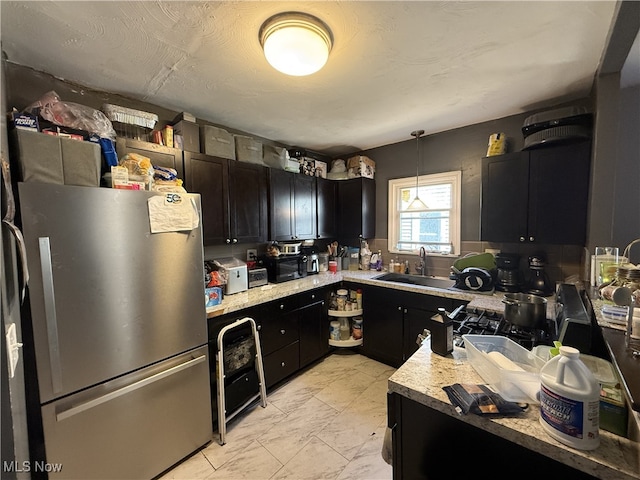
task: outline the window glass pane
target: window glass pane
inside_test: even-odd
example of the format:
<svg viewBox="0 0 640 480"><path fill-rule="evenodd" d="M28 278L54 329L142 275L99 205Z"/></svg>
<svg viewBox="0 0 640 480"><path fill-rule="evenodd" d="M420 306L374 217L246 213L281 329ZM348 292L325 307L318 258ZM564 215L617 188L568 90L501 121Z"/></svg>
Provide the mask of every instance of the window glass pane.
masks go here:
<svg viewBox="0 0 640 480"><path fill-rule="evenodd" d="M419 186L419 198L425 203L429 209L448 209L452 207L452 184L436 184L438 185ZM400 210L406 210L411 201L415 198L415 192L416 190L415 185L412 187L401 188L400 197L401 201Z"/></svg>
<svg viewBox="0 0 640 480"><path fill-rule="evenodd" d="M423 245L428 251L441 252L449 252L451 243L450 232L450 213L448 210L432 211L426 212L401 212L399 216L400 225L398 239L398 248L401 250L417 250Z"/></svg>

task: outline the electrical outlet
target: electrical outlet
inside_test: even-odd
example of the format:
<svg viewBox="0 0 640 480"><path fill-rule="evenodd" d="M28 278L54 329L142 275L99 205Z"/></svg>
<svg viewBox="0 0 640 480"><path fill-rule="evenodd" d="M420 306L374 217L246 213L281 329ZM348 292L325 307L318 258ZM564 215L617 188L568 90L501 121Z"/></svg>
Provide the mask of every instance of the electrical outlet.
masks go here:
<svg viewBox="0 0 640 480"><path fill-rule="evenodd" d="M247 258L246 256L247 261L256 261L257 259L257 249L247 249Z"/></svg>

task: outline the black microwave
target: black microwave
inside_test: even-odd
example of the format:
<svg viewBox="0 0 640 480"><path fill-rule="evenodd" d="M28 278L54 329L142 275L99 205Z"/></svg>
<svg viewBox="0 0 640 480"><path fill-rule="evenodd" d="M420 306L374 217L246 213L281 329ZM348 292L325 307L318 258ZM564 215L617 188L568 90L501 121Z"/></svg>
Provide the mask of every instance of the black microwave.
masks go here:
<svg viewBox="0 0 640 480"><path fill-rule="evenodd" d="M268 281L272 283L280 283L301 278L307 276L307 259L305 255L281 255L277 257L265 256L261 258L262 264L267 270Z"/></svg>

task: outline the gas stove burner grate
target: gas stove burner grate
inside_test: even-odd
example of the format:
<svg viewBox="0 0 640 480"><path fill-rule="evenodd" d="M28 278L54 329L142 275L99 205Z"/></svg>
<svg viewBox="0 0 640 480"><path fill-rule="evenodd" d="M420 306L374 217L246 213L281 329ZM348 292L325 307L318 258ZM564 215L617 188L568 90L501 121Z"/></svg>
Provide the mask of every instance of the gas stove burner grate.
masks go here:
<svg viewBox="0 0 640 480"><path fill-rule="evenodd" d="M524 347L530 350L537 345L551 345L553 337L555 333L552 328L552 325L548 325L546 330L530 330L515 326L506 321L501 313L477 309L470 309L466 310L460 310L453 319L454 325L454 344L459 347L464 347L464 342L462 336L466 334L481 335L500 335L509 338Z"/></svg>

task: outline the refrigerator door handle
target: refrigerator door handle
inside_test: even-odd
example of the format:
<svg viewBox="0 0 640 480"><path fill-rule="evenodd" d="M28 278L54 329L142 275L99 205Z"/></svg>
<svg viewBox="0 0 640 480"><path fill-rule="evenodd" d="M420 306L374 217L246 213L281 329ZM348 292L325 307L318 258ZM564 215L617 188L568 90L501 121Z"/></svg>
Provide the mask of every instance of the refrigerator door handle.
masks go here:
<svg viewBox="0 0 640 480"><path fill-rule="evenodd" d="M42 276L46 326L47 333L52 386L54 393L62 392L63 388L62 381L62 374L58 335L58 331L55 300L52 263L49 237L39 237L40 261Z"/></svg>
<svg viewBox="0 0 640 480"><path fill-rule="evenodd" d="M61 421L126 394L139 389L162 379L203 362L207 360L206 355L202 355L188 361L170 368L114 391L89 401L73 407L61 412L56 415L56 420Z"/></svg>

